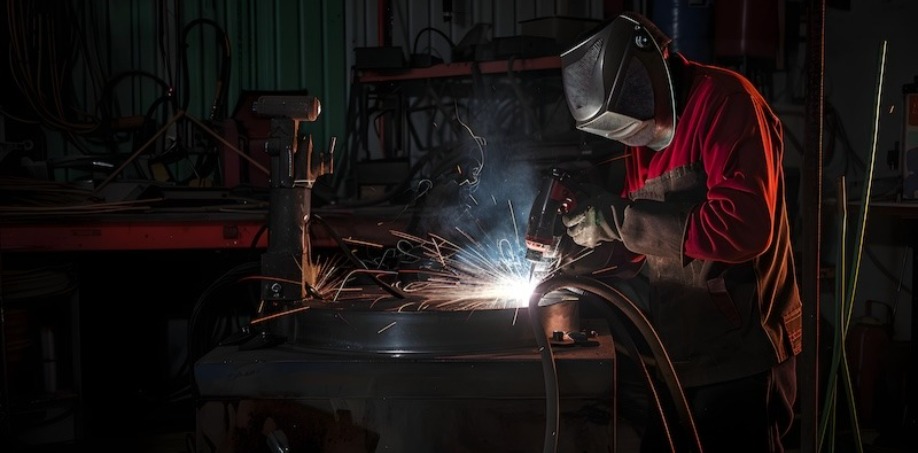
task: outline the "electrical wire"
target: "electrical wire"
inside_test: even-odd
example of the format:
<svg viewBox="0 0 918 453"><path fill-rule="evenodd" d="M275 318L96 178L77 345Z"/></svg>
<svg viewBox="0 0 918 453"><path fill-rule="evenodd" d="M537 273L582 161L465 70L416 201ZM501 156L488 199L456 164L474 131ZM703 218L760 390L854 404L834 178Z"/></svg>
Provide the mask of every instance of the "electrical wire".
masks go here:
<svg viewBox="0 0 918 453"><path fill-rule="evenodd" d="M58 52L58 45L65 45L71 52L76 48L72 45L79 42L79 34L66 15L67 8L62 10L50 4L9 0L6 5L10 44L8 57L11 77L33 111L46 125L60 130L83 134L96 131L100 123L87 113L80 113L78 109L65 105L63 87L65 83L72 81L68 61L63 52Z"/></svg>
<svg viewBox="0 0 918 453"><path fill-rule="evenodd" d="M169 35L166 30L167 8L165 0L156 0L156 14L157 42L162 61L165 71L169 78L169 84L172 85L174 76L172 68L172 61L170 54L172 50L168 41ZM177 108L176 104L173 108Z"/></svg>
<svg viewBox="0 0 918 453"><path fill-rule="evenodd" d="M0 214L11 217L56 216L76 214L95 214L112 212L145 211L161 199L148 199L105 202L103 198L95 196L91 191L72 184L17 177L0 177Z"/></svg>
<svg viewBox="0 0 918 453"><path fill-rule="evenodd" d="M671 450L675 453L676 447L670 434L669 424L664 414L663 404L660 391L657 387L654 378L651 374L648 364L655 365L655 359L646 357L639 349L632 335L626 333L620 337L624 338L624 346L622 353L636 362L644 377L647 385L649 393L653 400L657 413L661 415L662 424ZM629 332L622 321L621 317L612 307L607 304L598 304L600 312L605 314L614 330L618 332ZM617 347L616 351L620 351Z"/></svg>
<svg viewBox="0 0 918 453"><path fill-rule="evenodd" d="M206 337L202 337L201 324L211 305L215 301L223 301L212 297L220 291L224 290L229 286L245 282L245 278L259 273L261 269L260 263L256 261L240 264L228 270L208 286L198 297L189 317L188 326L188 353L187 357L189 369L201 357L220 339L215 339L214 330Z"/></svg>
<svg viewBox="0 0 918 453"><path fill-rule="evenodd" d="M336 205L343 208L350 208L379 205L390 200L397 195L406 191L415 177L419 175L424 168L429 164L436 163L435 159L442 156L447 151L452 148L441 148L434 152L428 152L412 165L404 178L398 183L393 185L382 194L371 199L351 201L340 201ZM462 160L462 156L447 156L447 159L435 165L428 173L434 175L441 175L454 168Z"/></svg>
<svg viewBox="0 0 918 453"><path fill-rule="evenodd" d="M683 428L689 437L696 452L701 453L703 450L691 410L673 365L663 344L650 322L636 304L618 289L593 278L578 276L574 277L558 276L541 282L533 292L529 304L529 315L541 358L546 392L546 420L543 449L543 453L553 453L557 451L559 430L560 406L556 367L550 344L545 335L539 314L540 303L546 294L561 289L572 289L588 292L607 302L610 309L615 308L615 314L624 316L637 330L652 353L657 366L657 370L668 389L673 400ZM661 412L661 416L665 422L665 414Z"/></svg>
<svg viewBox="0 0 918 453"><path fill-rule="evenodd" d="M423 33L428 32L432 32L442 37L449 45L450 51L455 48L455 45L448 35L447 35L442 31L434 27L424 27L416 34L412 48L412 53L417 55L418 51L417 48L420 39ZM428 43L428 49L431 49L430 43ZM428 55L432 55L430 52Z"/></svg>
<svg viewBox="0 0 918 453"><path fill-rule="evenodd" d="M215 29L222 39L222 48L223 52L218 72L219 76L215 83L215 91L210 113L210 119L216 119L225 115L225 100L229 85L231 70L232 49L230 40L228 35L218 23L213 20L204 18L198 18L188 23L183 29L179 46L181 54L181 79L184 85L180 93L181 105L183 110L187 109L190 102L190 77L187 58L188 34L195 26L208 25Z"/></svg>
<svg viewBox="0 0 918 453"><path fill-rule="evenodd" d="M106 152L93 151L87 148L82 153L89 155L113 155L119 153L118 144L132 141L132 134L125 134L119 139L116 125L117 117L125 115L117 111L118 106L114 92L116 87L125 80L132 79L148 79L155 83L162 93L144 113L143 119L151 118L150 113L162 102L171 101L172 89L165 80L149 72L140 70L128 70L120 73L108 80L104 85L99 99L96 104L94 116L99 123L96 131L101 138L86 135L83 139L92 140L105 146Z"/></svg>
<svg viewBox="0 0 918 453"><path fill-rule="evenodd" d="M357 133L359 129L359 107L358 100L363 99L363 86L359 81L357 75L356 70L352 68L347 111L346 109L346 116L345 127L348 132L345 137L344 146L340 147L343 151L338 151L336 156L334 156L337 168L332 175L332 187L336 193L345 193L347 179L345 176L352 172L351 167L353 162L356 162L361 143L361 134Z"/></svg>
<svg viewBox="0 0 918 453"><path fill-rule="evenodd" d="M16 112L15 118L34 117L45 127L59 131L62 137L83 155L102 156L115 156L123 145L132 141L132 134L113 130L113 119L122 116L115 95L115 87L128 77L140 77L154 81L167 99L172 95L172 88L170 83L149 72L138 70L128 70L109 79L106 75L109 63L103 60L113 51L110 40L99 39L98 33L108 31L97 15L97 10L91 2L65 2L63 6L44 2L27 2L11 0L5 4L10 43L9 62L11 78L22 95L23 106L31 112ZM72 75L78 64L84 68L86 82L76 87ZM154 101L154 106L162 102L163 97ZM78 88L85 92L81 97Z"/></svg>
<svg viewBox="0 0 918 453"><path fill-rule="evenodd" d="M257 248L262 236L263 236L269 227L269 223L263 223L258 229L254 235L250 244L250 248L254 249Z"/></svg>
<svg viewBox="0 0 918 453"><path fill-rule="evenodd" d="M541 107L546 106L556 112L563 106L563 93L559 92L547 97L540 96L548 91L546 87L538 85L542 79L537 77L533 88L520 73L511 70L498 76L495 83L486 83L485 77L476 67L472 85L467 79L430 79L426 81L419 96L413 96L406 108L369 109L367 105L373 102L380 103L383 96L408 96L403 84L381 85L388 91L369 93L365 87L377 85L360 83L359 78L353 74L348 115L351 133L348 134L348 163L361 154L365 160L372 160L368 143L372 129L380 141L384 131L379 129L378 119L385 115L394 115L405 110L398 120L404 120L412 149L427 151L441 145L425 148L425 144L444 143L465 138L470 127L481 137L529 137L543 129L552 116L542 119ZM344 173L336 172L335 188L341 192ZM386 201L394 194L390 192L385 197L367 202L356 202L363 205ZM410 181L410 177L395 189L400 192ZM448 111L445 104L455 104L455 113ZM538 99L528 95L528 91L540 92ZM469 104L459 103L458 99L469 100ZM422 131L426 132L426 141L422 140Z"/></svg>

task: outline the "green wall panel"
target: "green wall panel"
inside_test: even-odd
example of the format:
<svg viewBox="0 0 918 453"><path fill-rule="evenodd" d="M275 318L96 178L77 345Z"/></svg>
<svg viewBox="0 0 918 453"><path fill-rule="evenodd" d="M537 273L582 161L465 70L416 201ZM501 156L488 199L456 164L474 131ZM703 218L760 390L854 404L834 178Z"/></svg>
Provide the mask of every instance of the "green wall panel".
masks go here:
<svg viewBox="0 0 918 453"><path fill-rule="evenodd" d="M323 109L319 120L307 126L318 147L324 149L333 135L343 142L348 81L344 3L336 0L131 0L71 1L75 21L80 23L87 50L75 52L73 71L74 98L83 111L97 112L101 92L106 84L113 84L111 103L107 103L114 116L145 115L164 93L156 78L178 88L180 104L184 94L188 97L187 112L197 118L209 119L218 81L225 33L230 46L231 66L225 99L227 115L231 115L242 91L307 90L321 101ZM130 152L131 142L125 139L100 151L98 141L79 138L75 143L71 134L49 128L49 155L56 156L90 152L104 154L113 146L121 153ZM187 65L187 86L177 69L183 60ZM158 117L161 125L171 112L160 111ZM184 36L186 46L180 45Z"/></svg>

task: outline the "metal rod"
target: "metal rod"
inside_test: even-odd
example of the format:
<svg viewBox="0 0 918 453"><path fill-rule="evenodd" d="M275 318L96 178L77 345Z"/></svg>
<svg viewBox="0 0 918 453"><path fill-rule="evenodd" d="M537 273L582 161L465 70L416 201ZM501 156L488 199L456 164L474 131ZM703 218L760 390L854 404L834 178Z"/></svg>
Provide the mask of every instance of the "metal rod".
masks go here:
<svg viewBox="0 0 918 453"><path fill-rule="evenodd" d="M98 192L108 184L124 170L124 168L132 162L138 157L164 133L168 130L170 126L185 115L185 110L179 110L152 136L140 147L133 153L104 180L94 189L94 192Z"/></svg>
<svg viewBox="0 0 918 453"><path fill-rule="evenodd" d="M820 249L822 220L823 136L824 94L825 0L810 0L807 10L806 87L805 122L805 144L802 177L802 246L801 293L803 304L803 346L799 360L797 393L800 397L801 421L801 453L814 453L818 452L818 429L820 392L819 363L820 275Z"/></svg>
<svg viewBox="0 0 918 453"><path fill-rule="evenodd" d="M198 126L209 135L235 153L245 159L255 167L264 173L270 176L270 171L265 167L251 157L244 153L225 139L214 132L205 124L191 115L185 115L187 119L188 119Z"/></svg>
<svg viewBox="0 0 918 453"><path fill-rule="evenodd" d="M881 42L875 103L871 146L867 171L865 175L865 184L861 202L860 217L857 225L858 231L856 238L857 242L849 281L849 288L847 292L847 311L843 328L843 336L847 334L854 304L863 246L866 229L867 218L872 188L873 174L876 160L879 120L882 98L882 91L885 74L887 47L887 41Z"/></svg>
<svg viewBox="0 0 918 453"><path fill-rule="evenodd" d="M837 191L836 202L838 213L838 231L836 235L837 258L835 268L835 297L836 303L833 307L833 318L836 326L844 325L844 303L847 299L846 294L846 280L840 277L847 273L847 246L848 234L847 230L848 218L848 203L846 179L843 174L837 181ZM826 433L831 431L834 435L829 438L827 451L834 451L837 404L838 395L837 388L837 370L842 356L840 352L843 345L841 330L836 329L833 339L833 354L825 392L825 396L819 430L818 445L824 445Z"/></svg>
<svg viewBox="0 0 918 453"><path fill-rule="evenodd" d="M868 210L872 189L873 174L876 158L879 120L882 98L882 91L885 74L887 47L887 41L881 42L874 114L872 142L861 203L860 216L857 226L856 245L850 276L848 281L849 289L840 297L841 304L838 308L840 312L836 329L836 336L839 342L835 355L840 358L833 358L833 364L837 367L831 370L833 374L840 371L848 400L849 414L854 443L855 451L859 453L863 451L863 443L861 438L855 398L846 357L845 345L855 300L856 291L864 240L866 232Z"/></svg>

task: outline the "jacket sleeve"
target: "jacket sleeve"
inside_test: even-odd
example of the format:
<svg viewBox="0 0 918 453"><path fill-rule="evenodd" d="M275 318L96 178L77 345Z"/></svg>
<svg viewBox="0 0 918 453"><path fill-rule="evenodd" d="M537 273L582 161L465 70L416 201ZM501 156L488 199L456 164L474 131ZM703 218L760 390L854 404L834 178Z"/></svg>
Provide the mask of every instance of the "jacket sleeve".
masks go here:
<svg viewBox="0 0 918 453"><path fill-rule="evenodd" d="M781 124L760 97L749 94L735 94L726 98L718 108L713 110L709 126L699 133L702 149L702 161L707 177L707 198L687 215L685 232L685 255L690 258L736 263L751 259L764 252L771 242L780 181L783 149Z"/></svg>
<svg viewBox="0 0 918 453"><path fill-rule="evenodd" d="M706 195L702 201L692 203L667 201L637 200L626 210L622 231L623 243L633 252L681 259L684 263L691 259L713 260L731 263L743 262L760 254L770 245L779 183L782 148L780 123L760 97L750 93L737 92L706 107L705 114L694 118L683 118L693 130L693 146L699 147L698 155L706 177Z"/></svg>
<svg viewBox="0 0 918 453"><path fill-rule="evenodd" d="M621 230L622 240L626 248L634 253L675 258L685 261L683 249L686 221L693 206L681 203L664 202L646 199L639 199L631 203L625 211L624 220Z"/></svg>

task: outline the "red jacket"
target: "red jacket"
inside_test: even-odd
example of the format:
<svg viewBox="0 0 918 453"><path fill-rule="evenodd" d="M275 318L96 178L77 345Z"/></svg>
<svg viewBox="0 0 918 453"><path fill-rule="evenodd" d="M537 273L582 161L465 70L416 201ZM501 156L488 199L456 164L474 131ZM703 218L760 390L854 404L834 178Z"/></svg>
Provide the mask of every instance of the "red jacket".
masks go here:
<svg viewBox="0 0 918 453"><path fill-rule="evenodd" d="M651 280L650 315L685 385L698 385L741 377L762 371L801 351L801 303L796 282L783 175L783 125L751 83L734 71L692 63L675 53L669 63L685 88L678 102L676 129L672 144L659 151L641 147L628 149L624 194L634 201L626 211L621 235L625 248L644 257L645 271Z"/></svg>

